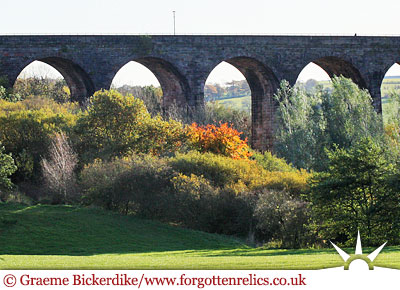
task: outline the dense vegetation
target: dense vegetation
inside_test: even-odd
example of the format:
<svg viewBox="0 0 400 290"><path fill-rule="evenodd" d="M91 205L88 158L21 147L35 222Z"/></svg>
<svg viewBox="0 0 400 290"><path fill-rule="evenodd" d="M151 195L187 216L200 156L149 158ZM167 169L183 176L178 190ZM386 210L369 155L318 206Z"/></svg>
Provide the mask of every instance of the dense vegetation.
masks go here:
<svg viewBox="0 0 400 290"><path fill-rule="evenodd" d="M237 130L242 133L240 138L244 139L247 138L250 142L251 136L251 123L250 106L246 110L242 105L236 106L231 106L224 103L233 100L241 100L235 95L239 92L236 90L230 90L229 96L214 99L207 95L207 87L212 85L206 85L205 92L205 105L204 110L199 111L199 109L193 110L189 107L180 107L174 104L165 109L163 106L162 90L153 86L148 86L142 87L125 85L115 89L125 96L130 94L143 101L149 113L153 116L161 115L166 119L171 119L176 120L184 124L190 125L194 122L200 125L220 125L220 123L229 123ZM244 97L250 105L250 90L246 91L247 97ZM247 86L246 81L241 81L242 86Z"/></svg>
<svg viewBox="0 0 400 290"><path fill-rule="evenodd" d="M390 123L383 127L380 116L374 112L368 92L360 89L348 79L342 77L333 79L330 91L320 88L311 92L299 87L292 88L284 81L275 97L278 104L275 146L275 155L270 152L259 153L250 149L247 138L239 131L247 127L244 116L215 104L210 105L211 110L188 116L177 108L162 109L162 98L158 88L149 87L136 91L140 98L131 95L126 87L123 95L115 90L96 92L83 109L78 104L49 95L39 96L33 89L24 94L5 90L0 100L0 141L4 147L0 152L0 197L2 201L16 201L32 204L70 204L100 207L126 215L155 220L192 229L244 238L248 244L290 248L326 246L328 238L339 244L353 244L355 229L362 229L366 244L375 245L387 239L392 244L400 244L400 190L397 179L400 173L399 150L400 106L394 107Z"/></svg>

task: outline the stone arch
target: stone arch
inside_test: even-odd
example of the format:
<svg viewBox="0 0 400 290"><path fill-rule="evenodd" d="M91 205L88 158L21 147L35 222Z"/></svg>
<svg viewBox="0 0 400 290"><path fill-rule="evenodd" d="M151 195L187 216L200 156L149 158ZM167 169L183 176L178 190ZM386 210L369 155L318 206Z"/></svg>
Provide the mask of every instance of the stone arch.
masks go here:
<svg viewBox="0 0 400 290"><path fill-rule="evenodd" d="M378 100L381 104L382 114L387 114L390 109L390 102L389 93L393 91L399 94L400 90L400 85L398 82L398 78L394 79L390 76L387 75L391 72L393 75L393 69L395 72L395 76L400 76L400 61L395 61L391 64L386 66L382 72L382 74L378 80L379 92L379 100ZM386 89L383 89L385 85ZM385 83L386 77L387 79ZM385 120L385 116L383 119Z"/></svg>
<svg viewBox="0 0 400 290"><path fill-rule="evenodd" d="M42 58L35 59L35 60L43 62L51 66L57 70L64 78L71 92L71 101L77 101L82 104L94 93L95 89L92 81L89 76L79 65L68 59L57 57L46 57ZM23 67L25 67L34 61L32 61L27 64ZM16 76L13 82L14 84L17 77Z"/></svg>
<svg viewBox="0 0 400 290"><path fill-rule="evenodd" d="M251 92L252 137L252 147L262 151L271 150L273 145L273 133L275 125L274 117L276 109L276 103L273 98L274 95L279 86L279 82L274 72L260 61L254 58L246 56L239 56L223 60L238 69L244 76L250 88Z"/></svg>
<svg viewBox="0 0 400 290"><path fill-rule="evenodd" d="M334 76L342 76L352 79L354 83L355 83L361 88L366 89L367 85L359 70L352 64L348 61L336 56L328 56L322 57L311 61L322 68L331 78Z"/></svg>
<svg viewBox="0 0 400 290"><path fill-rule="evenodd" d="M395 65L399 65L400 67L400 61L393 61L393 62L385 66L381 73L380 73L378 78L377 79L379 80L379 84L377 85L381 86L387 74Z"/></svg>
<svg viewBox="0 0 400 290"><path fill-rule="evenodd" d="M179 106L185 106L189 103L190 91L188 83L186 79L178 70L178 69L169 62L160 58L154 57L143 57L141 58L134 58L130 60L123 65L118 68L114 75L127 63L130 61L134 61L143 65L147 68L154 74L161 86L163 93L163 104L164 108L165 108L175 103Z"/></svg>

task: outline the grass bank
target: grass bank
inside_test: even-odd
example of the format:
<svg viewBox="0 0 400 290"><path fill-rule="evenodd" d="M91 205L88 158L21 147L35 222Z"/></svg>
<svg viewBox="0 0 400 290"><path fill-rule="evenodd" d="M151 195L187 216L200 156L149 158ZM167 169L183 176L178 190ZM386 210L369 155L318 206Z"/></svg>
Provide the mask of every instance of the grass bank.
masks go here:
<svg viewBox="0 0 400 290"><path fill-rule="evenodd" d="M343 262L333 249L313 250L307 249L293 250L253 248L247 246L239 240L224 236L183 229L156 222L120 215L99 209L64 206L37 205L29 206L13 204L0 204L0 269L317 269L341 266ZM377 259L375 265L400 269L400 247L387 247ZM365 249L366 254L374 249ZM349 254L355 249L348 249Z"/></svg>

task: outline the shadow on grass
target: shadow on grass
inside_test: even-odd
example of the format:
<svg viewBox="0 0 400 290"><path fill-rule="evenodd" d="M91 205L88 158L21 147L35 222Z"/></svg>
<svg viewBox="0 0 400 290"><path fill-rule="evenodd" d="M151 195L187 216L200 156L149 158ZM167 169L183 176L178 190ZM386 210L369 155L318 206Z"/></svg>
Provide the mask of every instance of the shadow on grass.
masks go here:
<svg viewBox="0 0 400 290"><path fill-rule="evenodd" d="M45 205L27 206L16 204L0 204L0 255L48 255L89 256L103 254L128 254L151 253L155 255L165 252L185 252L185 254L205 257L254 256L316 255L336 253L334 249L274 249L252 248L233 238L170 226L158 222L140 219L130 216L123 216L100 209L69 206L53 206ZM399 247L385 248L383 252L391 252L400 251L400 246ZM363 249L365 253L373 252L374 248ZM353 253L354 249L345 249L349 254Z"/></svg>
<svg viewBox="0 0 400 290"><path fill-rule="evenodd" d="M94 208L85 208L70 206L58 206L42 205L28 206L16 204L0 204L0 255L53 255L86 256L102 254L120 254L177 251L204 250L208 251L247 248L242 242L229 237L184 229L160 223L155 221L145 220L130 216L122 216L112 212Z"/></svg>
<svg viewBox="0 0 400 290"><path fill-rule="evenodd" d="M218 252L214 253L206 254L204 256L212 257L225 256L275 256L298 255L311 255L330 254L334 254L336 250L328 249L262 249L259 248L255 249L240 249L223 251L222 253Z"/></svg>

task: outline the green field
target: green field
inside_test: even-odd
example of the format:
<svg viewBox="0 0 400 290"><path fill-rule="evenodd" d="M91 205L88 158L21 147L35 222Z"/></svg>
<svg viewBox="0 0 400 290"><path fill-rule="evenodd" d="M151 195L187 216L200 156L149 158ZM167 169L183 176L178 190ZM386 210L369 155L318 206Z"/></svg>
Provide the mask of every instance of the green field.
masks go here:
<svg viewBox="0 0 400 290"><path fill-rule="evenodd" d="M234 238L178 228L160 223L131 217L123 216L99 209L67 206L55 206L45 205L27 206L12 204L0 204L0 269L316 269L341 266L343 262L333 249L312 250L308 249L294 250L251 248ZM400 247L387 247L377 259L375 265L400 268ZM366 254L374 249L365 249ZM347 249L350 254L355 249Z"/></svg>
<svg viewBox="0 0 400 290"><path fill-rule="evenodd" d="M384 119L385 122L387 120L387 116L385 116L385 111L387 112L389 108L391 100L388 97L391 91L395 91L400 92L400 77L393 77L389 78L384 78L381 89L382 99L382 107ZM222 104L225 106L230 107L234 109L246 111L250 113L251 111L251 96L244 96L246 97L225 98L217 101L217 103ZM331 81L318 81L325 88L331 88Z"/></svg>
<svg viewBox="0 0 400 290"><path fill-rule="evenodd" d="M384 97L388 96L390 92L395 91L399 92L400 90L400 77L396 77L394 78L386 78L384 79L382 84L381 91L382 97Z"/></svg>
<svg viewBox="0 0 400 290"><path fill-rule="evenodd" d="M216 101L217 103L237 110L241 110L246 111L250 113L251 111L251 96L244 96L246 97L229 98Z"/></svg>

